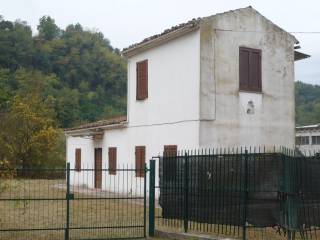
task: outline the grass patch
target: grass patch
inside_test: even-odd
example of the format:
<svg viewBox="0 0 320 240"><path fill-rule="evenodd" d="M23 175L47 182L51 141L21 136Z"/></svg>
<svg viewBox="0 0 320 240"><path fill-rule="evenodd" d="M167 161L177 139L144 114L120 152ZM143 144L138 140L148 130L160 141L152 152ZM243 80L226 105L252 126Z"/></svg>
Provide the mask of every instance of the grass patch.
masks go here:
<svg viewBox="0 0 320 240"><path fill-rule="evenodd" d="M66 184L65 180L7 180L5 191L0 192L0 239L18 240L23 239L41 240L48 239L64 239L67 217L67 209L66 192L65 188ZM135 237L143 236L143 205L140 200L120 199L109 200L103 199L95 199L98 193L101 194L101 191L95 191L89 191L74 192L74 200L70 200L70 239L106 238ZM123 196L112 194L113 198ZM107 193L103 197L108 198Z"/></svg>

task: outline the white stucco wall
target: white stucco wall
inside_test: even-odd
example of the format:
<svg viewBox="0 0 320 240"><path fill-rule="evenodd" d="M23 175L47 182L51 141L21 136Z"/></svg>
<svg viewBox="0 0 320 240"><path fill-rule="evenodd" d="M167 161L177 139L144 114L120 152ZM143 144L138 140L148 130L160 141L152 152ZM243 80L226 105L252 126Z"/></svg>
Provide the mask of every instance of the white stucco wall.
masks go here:
<svg viewBox="0 0 320 240"><path fill-rule="evenodd" d="M75 148L82 148L82 156L81 160L82 168L94 169L94 148L102 147L102 156L103 168L108 169L108 147L117 147L117 168L122 169L135 169L135 146L146 146L146 162L149 166L149 160L153 157L159 156L162 153L164 145L178 145L178 149L192 149L198 147L198 137L199 122L195 122L189 122L165 125L134 127L130 127L122 129L106 130L102 140L94 140L89 138L73 137L69 136L67 139L67 159L70 163L72 169L75 165ZM116 176L110 175L107 171L103 172L102 188L108 190L114 190L116 185L116 191L125 193L130 192L133 194L139 194L142 189L144 179L135 177L135 172L118 172ZM94 186L94 171L84 171L78 172L72 171L71 178L72 185L86 185L92 189ZM158 184L158 171L156 171L156 184ZM156 159L157 167L158 170L158 159Z"/></svg>
<svg viewBox="0 0 320 240"><path fill-rule="evenodd" d="M209 119L204 118L200 125L200 146L224 147L247 146L264 146L268 147L283 146L294 148L295 122L294 95L294 41L293 37L281 30L251 8L247 8L206 18L201 29L201 42L205 43L201 49L201 75L201 86L206 86L200 90L207 93L200 96L201 109L210 109L211 114ZM262 93L239 92L239 47L262 49ZM253 101L254 109L254 114L247 114L248 101ZM213 60L211 65L203 64L207 59L208 51L213 54ZM206 91L208 85L215 86ZM208 71L211 77L206 77Z"/></svg>
<svg viewBox="0 0 320 240"><path fill-rule="evenodd" d="M193 149L199 147L199 66L200 62L199 55L199 30L187 34L160 46L149 50L128 59L128 123L126 128L109 130L105 131L102 141L69 136L67 140L67 160L74 166L76 148L82 148L82 167L94 168L94 147L102 147L102 154L103 168L108 168L108 147L117 147L117 168L135 168L135 146L146 146L146 163L153 157L162 154L164 145L177 145L179 149ZM135 177L134 171L130 172L118 172L116 176L109 175L107 171L103 173L102 189L113 190L117 185L117 191L136 194L140 192L143 185L143 179ZM136 62L148 59L148 99L141 101L136 101ZM71 178L73 184L80 185L87 183L89 188L94 186L94 173L90 172L74 172ZM155 182L158 183L158 170Z"/></svg>
<svg viewBox="0 0 320 240"><path fill-rule="evenodd" d="M199 119L199 68L200 64L199 53L200 46L199 39L199 31L195 31L187 34L162 45L156 47L134 56L128 60L128 116L129 126L135 126L159 124L195 120ZM141 101L136 101L136 62L148 59L148 99Z"/></svg>

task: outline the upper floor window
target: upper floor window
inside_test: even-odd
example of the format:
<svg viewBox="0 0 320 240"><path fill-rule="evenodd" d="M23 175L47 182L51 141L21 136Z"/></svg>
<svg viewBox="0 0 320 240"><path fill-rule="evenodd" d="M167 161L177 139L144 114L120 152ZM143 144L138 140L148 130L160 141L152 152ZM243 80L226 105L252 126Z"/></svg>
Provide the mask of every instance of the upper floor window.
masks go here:
<svg viewBox="0 0 320 240"><path fill-rule="evenodd" d="M312 144L315 145L320 145L320 136L312 136Z"/></svg>
<svg viewBox="0 0 320 240"><path fill-rule="evenodd" d="M261 50L242 47L240 47L239 50L239 89L243 91L260 92L262 91L261 68Z"/></svg>
<svg viewBox="0 0 320 240"><path fill-rule="evenodd" d="M136 65L136 80L137 78L136 85L136 100L143 100L148 98L148 60L143 60L145 61L137 62Z"/></svg>

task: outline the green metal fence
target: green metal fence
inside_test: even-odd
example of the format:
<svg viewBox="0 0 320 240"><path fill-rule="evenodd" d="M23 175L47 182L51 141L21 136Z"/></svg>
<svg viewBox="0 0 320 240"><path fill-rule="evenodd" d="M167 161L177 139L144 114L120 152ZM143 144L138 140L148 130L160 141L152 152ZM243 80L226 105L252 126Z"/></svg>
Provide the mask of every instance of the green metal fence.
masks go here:
<svg viewBox="0 0 320 240"><path fill-rule="evenodd" d="M156 211L156 228L166 231L198 232L244 239L320 239L319 229L320 225L320 160L319 155L305 157L283 148L271 152L261 148L222 149L194 151L185 151L173 154L165 153L163 157L159 157L159 207Z"/></svg>
<svg viewBox="0 0 320 240"><path fill-rule="evenodd" d="M146 234L146 205L147 177L148 169L135 169L127 166L115 170L106 168L100 169L87 168L81 169L70 169L69 163L67 169L0 169L0 239L24 240L59 239L121 239L144 238ZM136 171L144 171L144 177L136 177Z"/></svg>

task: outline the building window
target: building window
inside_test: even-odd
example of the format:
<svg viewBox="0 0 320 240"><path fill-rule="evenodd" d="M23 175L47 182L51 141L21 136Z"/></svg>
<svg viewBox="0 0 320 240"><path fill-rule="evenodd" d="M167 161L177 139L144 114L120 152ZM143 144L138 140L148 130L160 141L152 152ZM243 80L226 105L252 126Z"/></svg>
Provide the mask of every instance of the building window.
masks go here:
<svg viewBox="0 0 320 240"><path fill-rule="evenodd" d="M163 175L165 180L172 180L176 179L177 171L177 163L178 165L177 156L177 145L166 145L164 146L163 159Z"/></svg>
<svg viewBox="0 0 320 240"><path fill-rule="evenodd" d="M145 146L136 146L135 149L135 159L136 177L144 177L145 159Z"/></svg>
<svg viewBox="0 0 320 240"><path fill-rule="evenodd" d="M75 150L75 170L79 172L81 171L81 150L82 149L78 148L76 149Z"/></svg>
<svg viewBox="0 0 320 240"><path fill-rule="evenodd" d="M296 145L309 145L309 136L299 136L297 137L296 138Z"/></svg>
<svg viewBox="0 0 320 240"><path fill-rule="evenodd" d="M239 50L239 87L240 91L262 92L261 67L261 50L242 47L240 47Z"/></svg>
<svg viewBox="0 0 320 240"><path fill-rule="evenodd" d="M136 80L137 78L136 85L136 100L143 100L148 98L148 60L143 60L145 61L137 62L136 65Z"/></svg>
<svg viewBox="0 0 320 240"><path fill-rule="evenodd" d="M117 148L115 147L109 147L108 153L109 165L109 174L112 175L116 175L117 161Z"/></svg>
<svg viewBox="0 0 320 240"><path fill-rule="evenodd" d="M312 136L312 144L315 145L320 145L320 136Z"/></svg>

